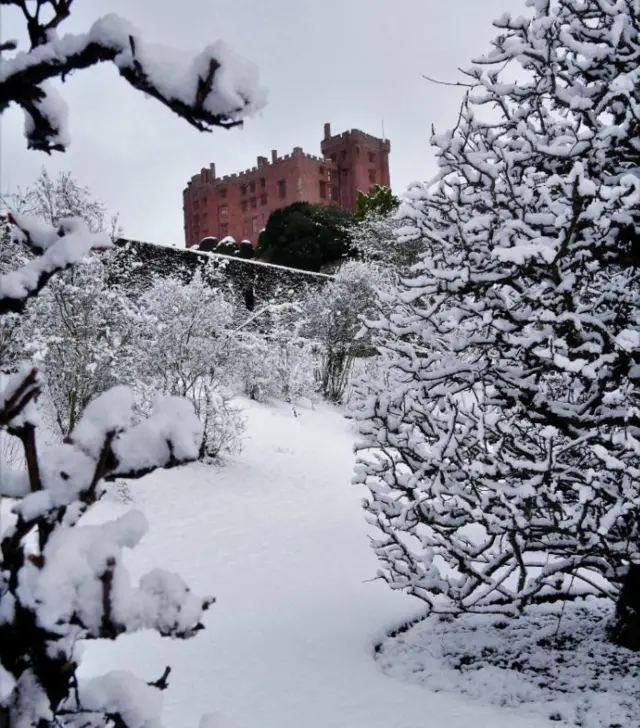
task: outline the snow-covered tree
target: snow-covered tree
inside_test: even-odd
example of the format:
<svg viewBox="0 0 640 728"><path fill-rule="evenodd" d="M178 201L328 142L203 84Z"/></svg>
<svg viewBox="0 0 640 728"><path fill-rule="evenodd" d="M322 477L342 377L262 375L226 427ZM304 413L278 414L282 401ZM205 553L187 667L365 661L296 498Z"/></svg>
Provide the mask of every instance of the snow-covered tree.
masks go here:
<svg viewBox="0 0 640 728"><path fill-rule="evenodd" d="M384 278L377 266L362 262L349 261L343 264L330 282L310 295L304 306L307 316L306 335L318 345L320 362L318 369L318 377L321 393L331 401L340 401L346 389L355 357L371 354L370 339L363 329L363 317L371 317L376 309L379 288Z"/></svg>
<svg viewBox="0 0 640 728"><path fill-rule="evenodd" d="M133 424L133 392L122 385L106 391L89 405L65 442L45 451L38 448L36 403L42 388L38 372L32 366L19 366L0 390L0 428L19 440L24 450L25 469L0 468L0 496L17 499L9 525L3 524L0 546L0 726L90 727L160 725L159 690L167 688L168 667L156 681L142 681L124 670L89 679L78 676L82 643L92 639L115 639L123 633L149 628L164 636L187 638L202 628L201 615L212 600L196 598L179 576L157 569L142 577L138 585L132 584L122 561L122 549L134 547L147 529L143 515L137 511L101 525L83 525L79 519L102 496L105 479L138 477L158 467L172 467L198 457L204 431L191 403L172 396L158 396L149 417ZM45 151L62 150L70 143L66 127L66 107L50 81L103 61L114 61L121 75L136 88L157 99L199 129L233 125L263 100L252 67L237 62L222 44L212 45L196 58L185 58L182 67L173 52L145 44L134 29L114 15L101 18L86 34L58 36L58 28L71 13L73 0L0 0L0 6L24 13L31 48L7 57L17 46L12 40L0 43L0 114L13 102L25 109L28 146ZM83 260L89 253L113 246L107 233L91 233L83 219L64 218L54 227L15 213L12 218L19 228L16 240L32 252L30 260L0 275L0 315L23 312L27 300L36 296L56 274Z"/></svg>
<svg viewBox="0 0 640 728"><path fill-rule="evenodd" d="M144 365L138 371L138 376L164 393L189 398L206 429L200 456L214 457L222 452L238 448L242 425L240 414L230 402L229 385L231 374L229 370L231 346L229 335L233 320L233 307L223 288L223 280L218 280L218 287L205 280L198 271L188 285L174 279L159 278L141 298L139 305L144 322L140 347L153 354L146 357Z"/></svg>
<svg viewBox="0 0 640 728"><path fill-rule="evenodd" d="M317 356L313 342L304 336L306 322L301 305L285 304L272 307L270 314L270 323L267 339L273 353L271 371L278 399L291 403L303 398L311 398L317 390L315 372Z"/></svg>
<svg viewBox="0 0 640 728"><path fill-rule="evenodd" d="M393 312L376 325L385 338L389 377L383 388L373 383L361 415L363 432L358 479L369 487L368 517L381 533L374 543L388 584L424 599L433 610L517 613L532 603L593 594L615 599L622 593L614 635L618 641L640 649L640 442L640 337L639 238L640 228L640 84L640 6L637 0L534 0L528 17L502 16L492 51L468 71L470 87L453 130L433 138L441 171L430 184L411 186L402 210L405 239L423 239L427 248L412 278L399 285Z"/></svg>
<svg viewBox="0 0 640 728"><path fill-rule="evenodd" d="M59 173L54 180L44 167L35 183L24 191L20 190L3 196L3 202L12 211L40 219L55 227L62 218L75 217L81 218L92 233L105 230L106 209L103 203L93 197L89 189L78 182L69 171ZM117 227L117 215L112 220L112 228Z"/></svg>
<svg viewBox="0 0 640 728"><path fill-rule="evenodd" d="M362 259L397 275L405 275L411 266L415 264L424 248L423 242L420 237L408 239L400 233L407 224L396 212L385 215L370 213L357 225L352 230L352 240Z"/></svg>
<svg viewBox="0 0 640 728"><path fill-rule="evenodd" d="M41 364L47 383L46 390L48 403L52 406L55 421L62 435L66 436L74 427L77 419L87 405L98 395L118 383L134 384L139 372L138 362L145 357L139 342L140 319L135 306L125 289L107 282L109 252L100 257L88 260L57 276L31 306L20 334L22 341L28 341L27 347Z"/></svg>
<svg viewBox="0 0 640 728"><path fill-rule="evenodd" d="M318 390L315 375L317 364L317 347L305 334L307 322L303 305L288 303L282 304L272 303L257 312L235 332L232 357L233 369L240 384L241 391L253 400L265 401L271 398L291 403L302 398L312 398ZM253 322L258 325L252 327L246 325Z"/></svg>
<svg viewBox="0 0 640 728"><path fill-rule="evenodd" d="M382 217L386 217L390 215L399 207L400 201L392 192L390 188L380 185L375 185L374 190L368 194L358 190L356 194L356 207L354 215L356 221L361 222L367 217L373 214Z"/></svg>

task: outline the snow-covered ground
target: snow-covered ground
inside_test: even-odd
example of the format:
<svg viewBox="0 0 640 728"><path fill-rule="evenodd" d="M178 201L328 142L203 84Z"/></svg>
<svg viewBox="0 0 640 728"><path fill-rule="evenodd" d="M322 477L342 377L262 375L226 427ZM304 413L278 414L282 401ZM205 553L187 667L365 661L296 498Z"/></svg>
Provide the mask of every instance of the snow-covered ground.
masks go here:
<svg viewBox="0 0 640 728"><path fill-rule="evenodd" d="M135 575L158 565L179 572L199 594L213 594L219 600L206 615L206 630L187 642L165 640L147 633L89 647L84 664L86 674L127 667L149 681L159 678L167 664L173 667L170 688L165 694L164 723L170 728L197 727L202 714L219 714L213 726L251 728L480 728L487 726L538 728L555 724L508 708L500 708L451 693L438 693L385 675L373 656L373 648L391 628L421 612L420 604L372 579L377 561L367 542L367 527L359 504L363 493L351 485L353 432L350 423L329 407L293 412L290 406L251 405L248 410L247 438L243 453L222 468L197 464L175 471L160 471L132 485L132 497L150 521L150 532L131 555L130 567ZM93 511L92 519L103 519L128 507L109 499Z"/></svg>

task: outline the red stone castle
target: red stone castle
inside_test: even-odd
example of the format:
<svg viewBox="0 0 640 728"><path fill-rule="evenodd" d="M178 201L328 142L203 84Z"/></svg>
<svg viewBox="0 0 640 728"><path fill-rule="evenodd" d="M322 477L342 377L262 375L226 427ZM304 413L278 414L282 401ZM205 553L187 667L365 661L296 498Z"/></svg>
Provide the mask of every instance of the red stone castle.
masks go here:
<svg viewBox="0 0 640 728"><path fill-rule="evenodd" d="M183 193L183 204L186 247L196 246L203 238L211 236L220 239L231 235L236 241L249 240L255 247L259 233L273 211L299 201L336 206L351 210L355 209L357 191L369 192L375 185L390 186L389 165L390 142L354 129L332 137L329 123L324 125L324 138L321 143L321 157L305 154L301 147L295 147L292 153L280 157L275 149L271 153L271 161L266 157L257 157L257 167L239 173L216 178L215 163L203 169L189 181Z"/></svg>

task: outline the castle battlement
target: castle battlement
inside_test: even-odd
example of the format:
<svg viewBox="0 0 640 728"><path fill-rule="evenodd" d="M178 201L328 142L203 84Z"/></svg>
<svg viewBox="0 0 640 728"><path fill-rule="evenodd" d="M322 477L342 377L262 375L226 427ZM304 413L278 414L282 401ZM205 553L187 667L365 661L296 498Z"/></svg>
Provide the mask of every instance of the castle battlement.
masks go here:
<svg viewBox="0 0 640 728"><path fill-rule="evenodd" d="M320 156L306 153L300 148L295 148L292 152L284 155L278 156L270 161L265 157L263 158L264 162L258 166L252 167L239 172L224 175L221 177L210 175L208 180L204 178L202 172L191 177L187 184L187 189L191 186L214 186L219 184L237 181L242 183L242 178L246 177L248 182L252 180L248 179L254 175L257 179L265 169L269 169L293 158L301 158L306 159L329 166L333 164L332 160L325 156ZM212 163L209 170L203 168L203 172L215 171L215 165ZM341 137L351 134L351 132L344 132Z"/></svg>

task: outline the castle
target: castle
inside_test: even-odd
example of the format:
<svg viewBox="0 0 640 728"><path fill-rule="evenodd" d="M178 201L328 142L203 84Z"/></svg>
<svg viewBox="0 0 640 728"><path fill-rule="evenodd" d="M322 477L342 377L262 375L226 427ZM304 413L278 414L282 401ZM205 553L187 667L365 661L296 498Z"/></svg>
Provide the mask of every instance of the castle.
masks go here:
<svg viewBox="0 0 640 728"><path fill-rule="evenodd" d="M271 160L261 156L257 158L257 166L239 173L217 178L214 163L191 178L183 192L184 231L187 248L198 245L203 238L211 236L221 239L229 235L238 241L249 240L255 247L260 232L273 211L299 201L340 207L355 211L357 191L369 192L375 185L390 186L389 165L390 142L370 135L356 129L332 136L330 124L326 122L321 147L322 158L307 154L298 146L291 153L280 157L276 149L271 152Z"/></svg>

